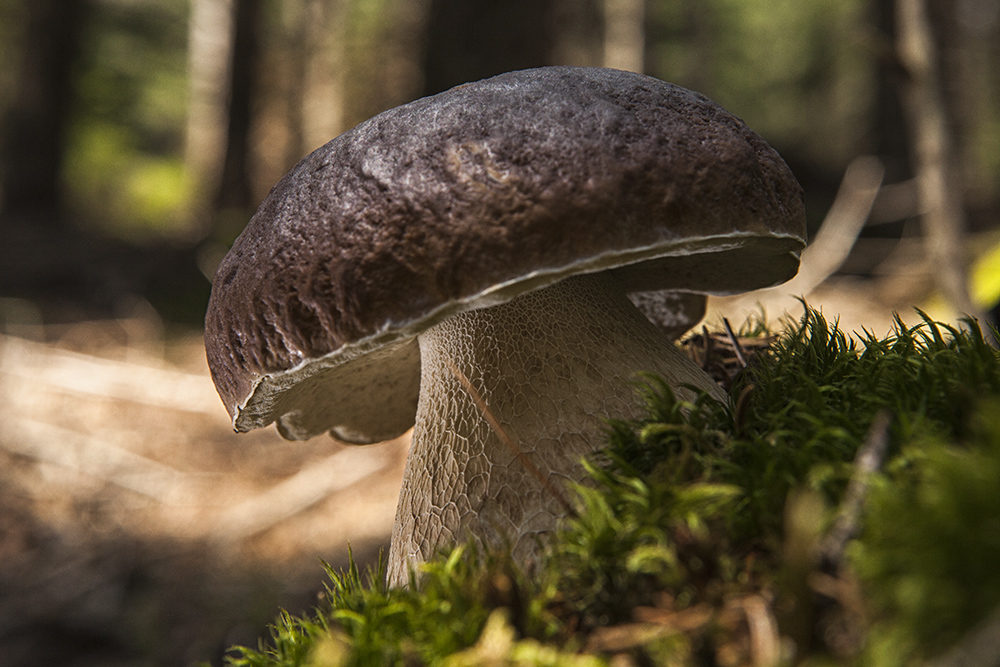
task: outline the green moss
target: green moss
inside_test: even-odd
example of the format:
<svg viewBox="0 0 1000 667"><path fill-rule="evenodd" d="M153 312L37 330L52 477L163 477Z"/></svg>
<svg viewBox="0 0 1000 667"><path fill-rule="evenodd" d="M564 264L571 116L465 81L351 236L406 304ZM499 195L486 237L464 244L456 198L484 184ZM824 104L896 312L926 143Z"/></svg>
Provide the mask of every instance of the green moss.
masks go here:
<svg viewBox="0 0 1000 667"><path fill-rule="evenodd" d="M553 541L543 568L528 578L503 554L482 554L465 545L424 566L420 582L404 590L386 590L380 568L361 578L356 567L334 574L322 605L310 618L279 617L270 641L255 650L237 648L229 664L250 666L408 664L588 664L622 653L638 664L749 663L754 651L771 650L771 660L833 664L902 665L942 653L1000 605L1000 421L1000 357L972 323L960 330L926 320L913 328L898 322L890 336L852 338L809 308L733 382L731 406L703 397L683 403L658 378L642 378L648 416L638 421L609 423L607 452L588 466L593 483L576 489L577 511ZM844 554L823 561L817 552L851 479L859 477L854 461L878 414L889 414L888 451L879 472L865 477L870 487L859 519L863 529Z"/></svg>
<svg viewBox="0 0 1000 667"><path fill-rule="evenodd" d="M953 645L1000 606L1000 456L1000 400L985 401L976 413L966 437L954 444L935 438L917 438L907 444L888 471L880 477L870 500L864 535L852 548L853 562L864 584L875 617L870 658L874 658L886 643L909 648L913 657L930 658ZM878 659L879 664L904 664L908 652L896 651L897 659Z"/></svg>

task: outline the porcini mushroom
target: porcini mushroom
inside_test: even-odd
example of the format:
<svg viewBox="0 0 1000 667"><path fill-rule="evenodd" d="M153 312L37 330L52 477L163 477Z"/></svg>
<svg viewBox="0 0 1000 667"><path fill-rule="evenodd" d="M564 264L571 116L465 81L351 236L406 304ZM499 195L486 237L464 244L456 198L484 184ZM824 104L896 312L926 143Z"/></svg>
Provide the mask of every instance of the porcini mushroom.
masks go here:
<svg viewBox="0 0 1000 667"><path fill-rule="evenodd" d="M302 160L273 188L217 270L206 320L206 348L214 381L238 432L276 423L282 437L301 440L325 432L347 443L371 443L399 436L415 424L389 555L390 583L405 584L409 565L458 540L474 537L491 544L509 543L519 557L534 553L538 537L554 529L565 512L557 489L582 475L581 458L602 446L606 418L638 415L634 376L642 370L657 373L684 396L701 389L724 401L720 389L629 301L628 294L667 290L692 294L733 293L776 284L794 276L805 240L802 191L781 157L741 121L701 95L643 75L607 69L552 67L505 74L393 108L348 131Z"/></svg>

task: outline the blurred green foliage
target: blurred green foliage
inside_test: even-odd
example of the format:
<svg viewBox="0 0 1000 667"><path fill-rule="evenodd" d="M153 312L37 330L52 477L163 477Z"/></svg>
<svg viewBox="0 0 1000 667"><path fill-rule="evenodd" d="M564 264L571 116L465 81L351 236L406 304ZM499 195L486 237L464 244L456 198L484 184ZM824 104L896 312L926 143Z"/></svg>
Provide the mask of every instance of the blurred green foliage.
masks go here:
<svg viewBox="0 0 1000 667"><path fill-rule="evenodd" d="M906 655L935 656L956 643L970 630L1000 608L1000 577L996 571L1000 558L1000 402L995 396L980 404L968 424L967 433L952 447L934 433L915 435L875 486L863 538L854 545L852 558L871 598L874 622L867 658L874 664L891 666L907 664Z"/></svg>
<svg viewBox="0 0 1000 667"><path fill-rule="evenodd" d="M654 35L648 67L651 74L701 91L738 115L779 149L839 171L864 148L873 93L873 54L865 47L872 31L863 0L811 0L803 3L792 0L708 0L695 4L688 2L656 2L649 5L652 22L661 32Z"/></svg>
<svg viewBox="0 0 1000 667"><path fill-rule="evenodd" d="M879 134L895 129L878 126L877 68L886 66L888 39L875 24L875 3L863 0L653 0L646 3L646 72L705 93L744 119L805 175L821 174L831 189L852 157L882 150ZM194 171L184 150L192 95L187 53L192 3L185 0L92 0L89 8L75 80L77 99L73 112L64 177L77 211L117 235L186 234L195 230L213 179ZM263 0L257 87L253 97L251 143L254 198L259 198L305 152L381 110L418 96L426 73L423 58L428 4L389 0ZM1000 82L992 65L998 50L991 44L1000 28L996 14L980 8L981 18L950 21L955 48L948 51L946 85L970 205L995 212L1000 203ZM25 9L18 0L0 0L0 91L8 98L15 93L19 46L24 40ZM560 12L586 15L600 24L600 1L562 0ZM816 224L822 217L830 193L812 194L809 208ZM588 63L600 61L599 25L591 31ZM554 20L548 30L554 34L565 27ZM969 0L968 6L988 5L980 0Z"/></svg>
<svg viewBox="0 0 1000 667"><path fill-rule="evenodd" d="M183 154L188 92L186 47L187 39L187 5L173 0L153 0L136 4L102 3L92 15L84 34L85 49L78 65L78 98L68 141L66 179L71 199L101 227L124 237L141 238L152 233L171 235L182 231L190 223L188 205L191 192Z"/></svg>

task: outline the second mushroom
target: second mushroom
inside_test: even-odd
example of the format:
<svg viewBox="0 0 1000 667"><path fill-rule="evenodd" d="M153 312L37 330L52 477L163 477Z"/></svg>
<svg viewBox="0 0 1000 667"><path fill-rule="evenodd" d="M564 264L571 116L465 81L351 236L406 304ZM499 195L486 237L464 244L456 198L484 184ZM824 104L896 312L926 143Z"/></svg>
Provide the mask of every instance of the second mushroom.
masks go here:
<svg viewBox="0 0 1000 667"><path fill-rule="evenodd" d="M701 389L724 401L723 392L678 349L659 323L685 321L686 315L649 307L650 303L704 304L704 294L746 291L784 281L795 274L805 235L801 189L779 155L739 120L703 96L643 75L605 69L552 67L515 72L463 86L386 111L343 134L301 161L272 190L217 270L206 320L206 349L215 384L239 432L275 423L283 437L302 440L327 431L344 442L362 444L387 440L414 428L389 554L389 583L406 584L409 568L443 548L472 537L494 546L510 544L521 561L535 556L540 537L554 530L565 513L564 483L582 479L581 459L603 446L606 419L639 416L634 375L645 370L660 375L683 396ZM661 292L685 294L657 300Z"/></svg>

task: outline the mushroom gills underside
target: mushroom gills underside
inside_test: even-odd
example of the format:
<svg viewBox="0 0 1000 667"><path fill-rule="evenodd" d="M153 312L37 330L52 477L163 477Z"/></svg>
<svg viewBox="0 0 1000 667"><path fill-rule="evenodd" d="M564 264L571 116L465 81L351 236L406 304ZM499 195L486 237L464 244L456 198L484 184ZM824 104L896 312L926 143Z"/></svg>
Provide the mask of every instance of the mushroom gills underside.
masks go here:
<svg viewBox="0 0 1000 667"><path fill-rule="evenodd" d="M632 304L613 276L603 273L572 277L545 288L523 294L506 303L454 315L419 335L421 378L417 414L389 554L389 584L406 585L409 568L458 541L474 538L494 547L510 546L520 563L536 557L540 538L554 530L566 514L567 482L583 482L582 459L604 446L607 418L637 418L641 412L637 373L650 372L660 376L683 397L692 398L691 386L725 402L725 393Z"/></svg>

